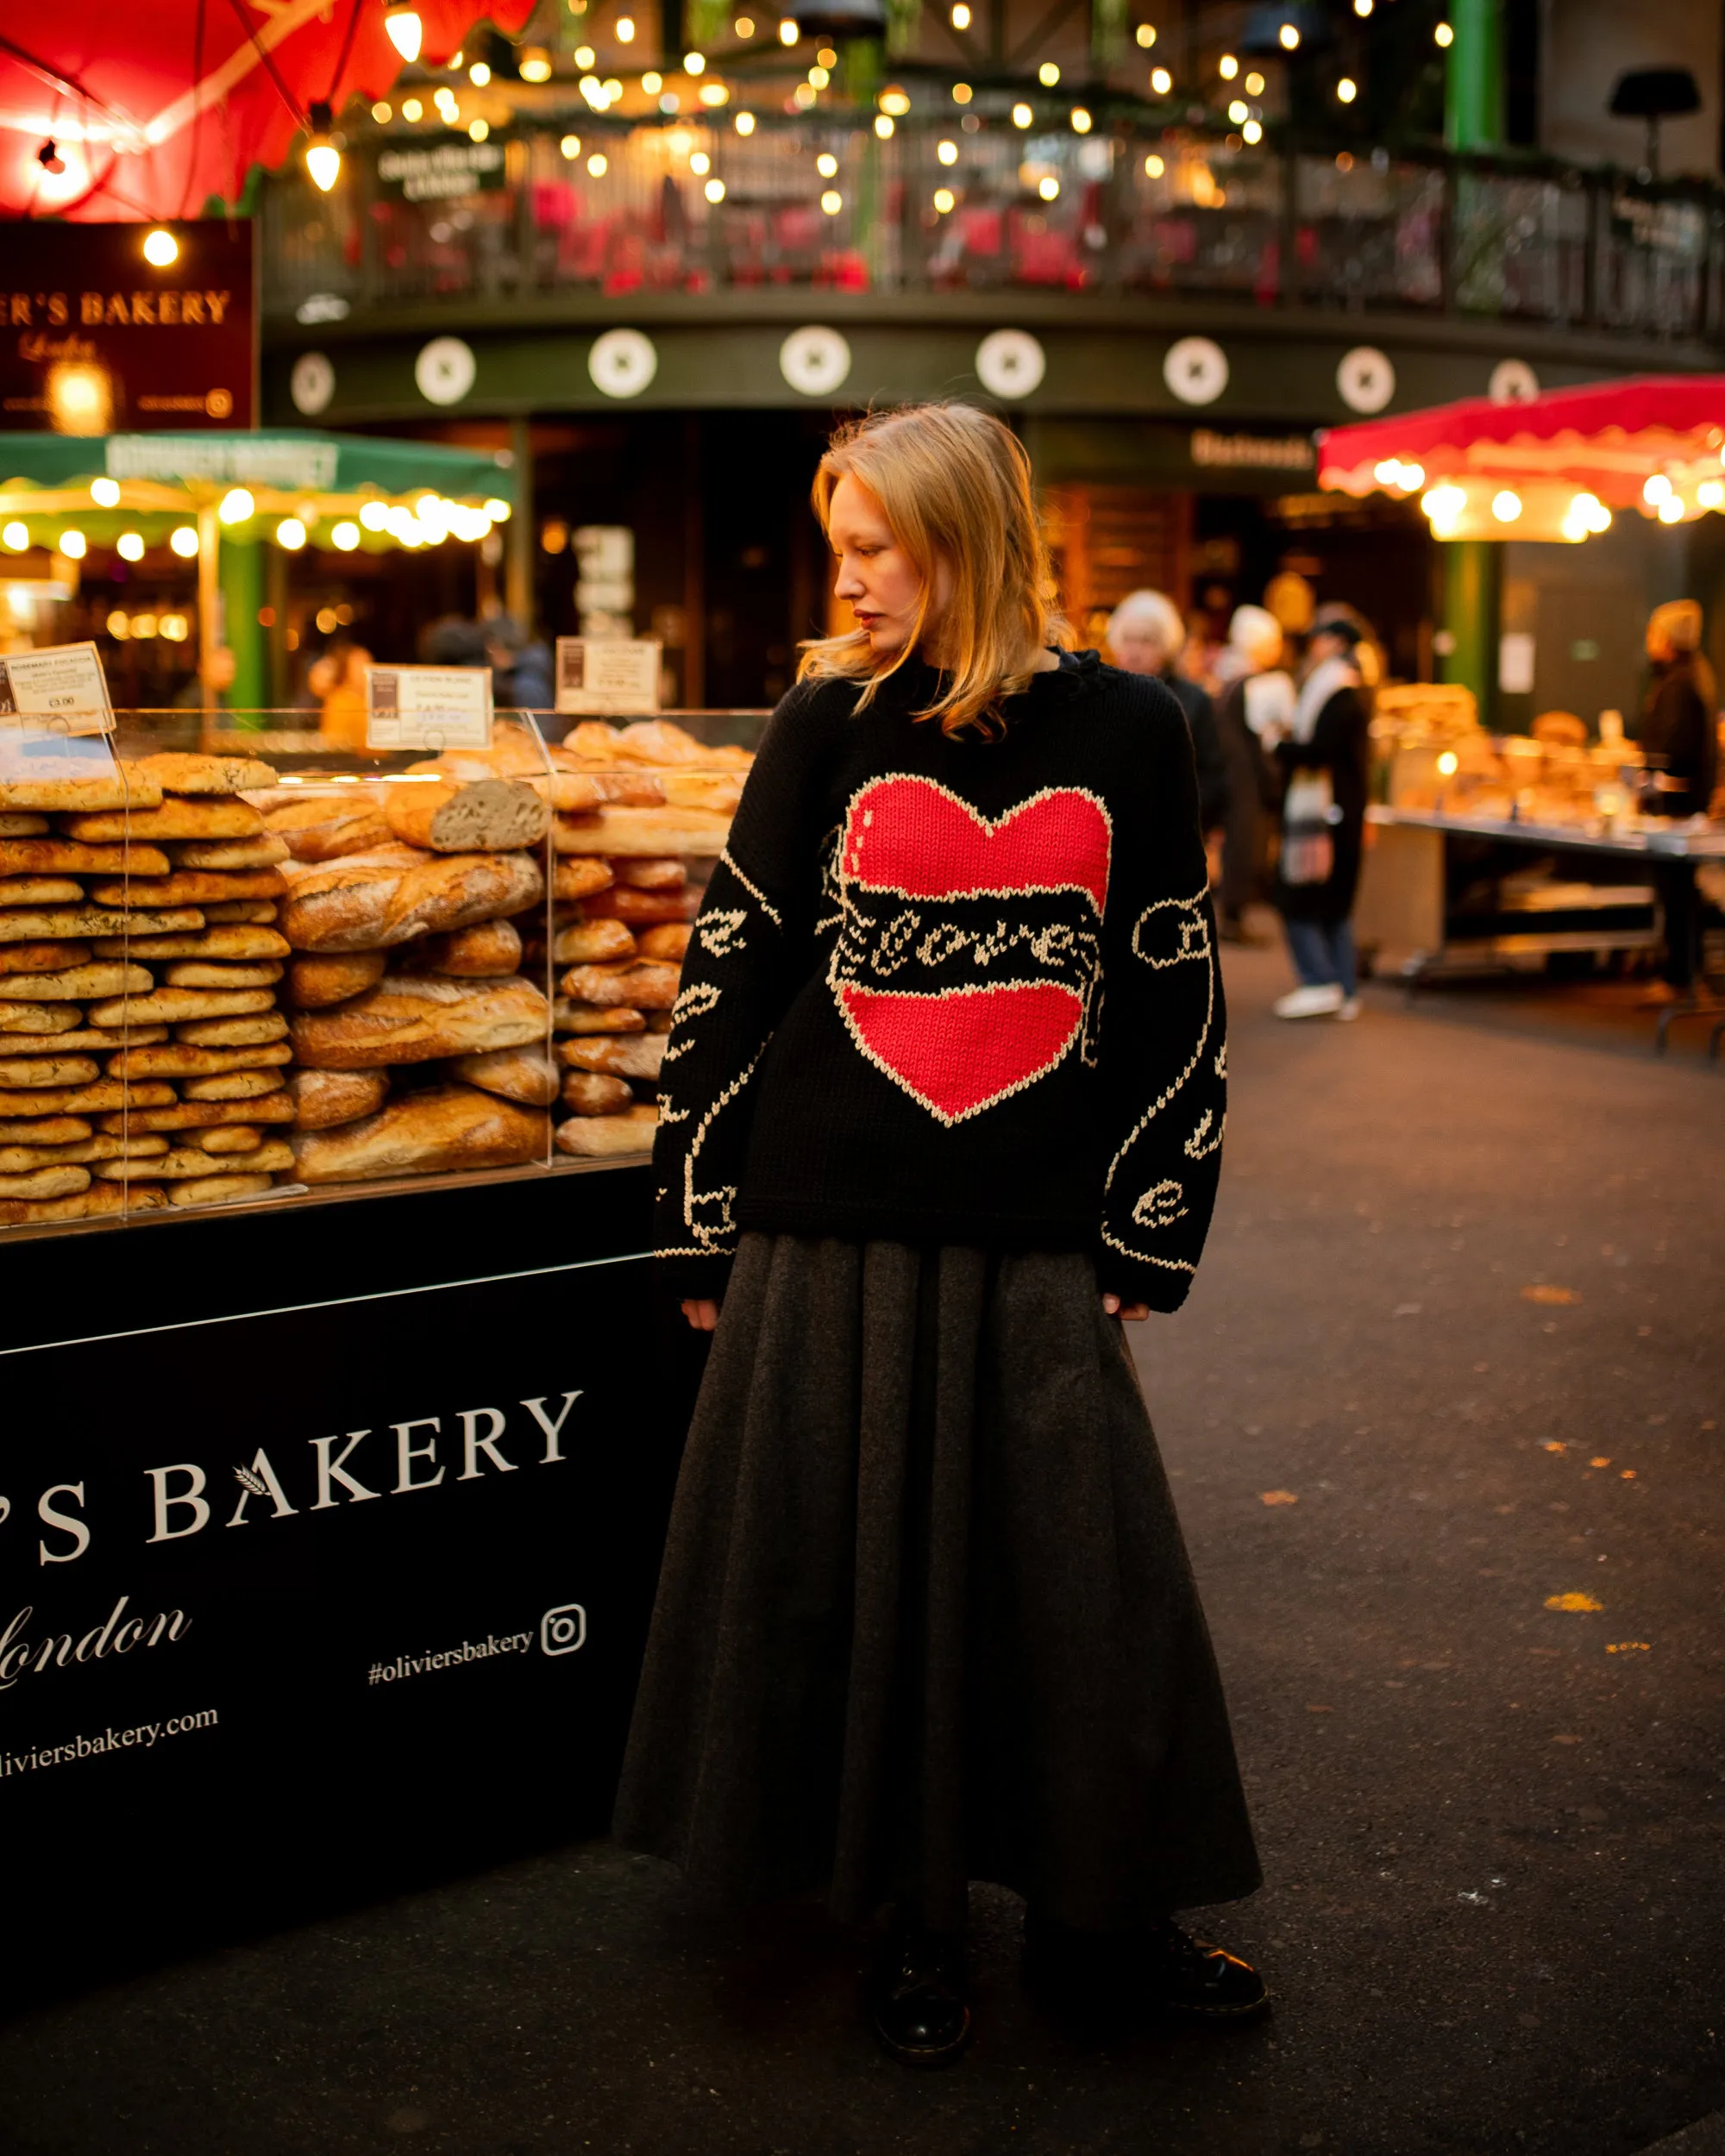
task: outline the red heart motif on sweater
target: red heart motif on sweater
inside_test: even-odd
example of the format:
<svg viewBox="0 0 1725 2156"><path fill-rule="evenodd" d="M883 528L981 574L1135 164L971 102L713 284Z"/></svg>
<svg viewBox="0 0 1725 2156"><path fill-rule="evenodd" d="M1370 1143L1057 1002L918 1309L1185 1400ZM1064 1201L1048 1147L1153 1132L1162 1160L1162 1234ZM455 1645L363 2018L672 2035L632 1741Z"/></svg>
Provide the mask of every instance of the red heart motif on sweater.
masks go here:
<svg viewBox="0 0 1725 2156"><path fill-rule="evenodd" d="M1111 844L1110 819L1096 797L1073 787L1044 791L992 821L934 781L900 774L874 781L854 797L847 819L841 860L847 882L924 899L1068 891L1086 893L1100 917L1106 899ZM862 1051L944 1124L953 1125L1031 1084L1057 1066L1070 1049L1084 1020L1084 997L1069 984L1050 981L982 984L927 994L876 990L844 980L834 984L842 1012Z"/></svg>

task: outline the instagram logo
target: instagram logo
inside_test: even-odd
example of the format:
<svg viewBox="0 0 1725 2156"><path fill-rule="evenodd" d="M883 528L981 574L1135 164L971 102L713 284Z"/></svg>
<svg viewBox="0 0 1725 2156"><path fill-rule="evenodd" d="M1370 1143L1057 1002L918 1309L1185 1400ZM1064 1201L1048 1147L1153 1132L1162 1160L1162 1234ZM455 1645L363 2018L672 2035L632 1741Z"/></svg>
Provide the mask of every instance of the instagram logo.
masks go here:
<svg viewBox="0 0 1725 2156"><path fill-rule="evenodd" d="M584 1645L586 1635L586 1614L582 1606L572 1603L552 1608L543 1614L540 1627L540 1642L542 1651L548 1656L561 1656L576 1651Z"/></svg>

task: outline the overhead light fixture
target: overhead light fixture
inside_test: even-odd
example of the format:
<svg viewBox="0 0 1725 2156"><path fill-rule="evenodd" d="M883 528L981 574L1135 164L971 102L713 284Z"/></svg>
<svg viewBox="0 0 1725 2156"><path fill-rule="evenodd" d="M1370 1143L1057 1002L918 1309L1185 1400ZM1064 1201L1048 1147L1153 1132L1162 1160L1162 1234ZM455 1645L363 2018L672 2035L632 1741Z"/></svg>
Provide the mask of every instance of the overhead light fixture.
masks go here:
<svg viewBox="0 0 1725 2156"><path fill-rule="evenodd" d="M895 118L904 117L911 110L911 99L901 87L892 85L884 90L880 96L878 101L881 110Z"/></svg>
<svg viewBox="0 0 1725 2156"><path fill-rule="evenodd" d="M1231 81L1236 78L1239 71L1239 59L1232 53L1225 53L1220 57L1218 66L1218 72L1222 79Z"/></svg>
<svg viewBox="0 0 1725 2156"><path fill-rule="evenodd" d="M938 215L945 215L952 210L956 204L956 197L951 190L943 187L935 191L932 198L932 205Z"/></svg>
<svg viewBox="0 0 1725 2156"><path fill-rule="evenodd" d="M1051 174L1044 177L1038 183L1038 191L1040 198L1045 202L1051 202L1057 199L1060 191L1059 179Z"/></svg>
<svg viewBox="0 0 1725 2156"><path fill-rule="evenodd" d="M511 505L500 498L488 498L482 505L485 515L494 523L507 522L512 513Z"/></svg>
<svg viewBox="0 0 1725 2156"><path fill-rule="evenodd" d="M608 160L603 153L594 153L588 157L586 168L590 177L597 179L604 177L608 170Z"/></svg>
<svg viewBox="0 0 1725 2156"><path fill-rule="evenodd" d="M235 486L224 494L218 506L218 516L223 523L232 524L245 521L255 513L255 500L249 490L242 486Z"/></svg>
<svg viewBox="0 0 1725 2156"><path fill-rule="evenodd" d="M1452 44L1454 34L1452 25L1446 22L1440 22L1434 26L1433 33L1434 41L1441 47L1447 47Z"/></svg>
<svg viewBox="0 0 1725 2156"><path fill-rule="evenodd" d="M706 181L703 192L708 204L717 205L724 201L726 191L724 182L720 179L714 177Z"/></svg>
<svg viewBox="0 0 1725 2156"><path fill-rule="evenodd" d="M698 77L705 72L706 64L705 55L697 50L686 53L684 63L684 72L691 77Z"/></svg>
<svg viewBox="0 0 1725 2156"><path fill-rule="evenodd" d="M1158 179L1164 176L1166 168L1164 160L1161 155L1152 153L1146 157L1144 168L1146 177L1152 179Z"/></svg>
<svg viewBox="0 0 1725 2156"><path fill-rule="evenodd" d="M553 63L549 53L543 47L527 47L523 53L519 61L519 72L523 80L535 84L541 84L550 79L553 71Z"/></svg>
<svg viewBox="0 0 1725 2156"><path fill-rule="evenodd" d="M359 546L361 540L360 526L351 520L343 520L334 526L330 535L332 544L340 551L353 551Z"/></svg>
<svg viewBox="0 0 1725 2156"><path fill-rule="evenodd" d="M1358 96L1358 85L1352 78L1343 77L1337 84L1336 93L1338 99L1344 103L1351 103Z"/></svg>
<svg viewBox="0 0 1725 2156"><path fill-rule="evenodd" d="M1248 118L1241 126L1242 139L1246 144L1255 146L1262 140L1263 129L1261 122L1255 118Z"/></svg>
<svg viewBox="0 0 1725 2156"><path fill-rule="evenodd" d="M100 507L111 508L118 505L121 491L117 482L109 477L99 477L91 482L90 491L92 500Z"/></svg>
<svg viewBox="0 0 1725 2156"><path fill-rule="evenodd" d="M142 559L147 548L142 536L135 531L127 531L120 535L116 542L116 551L124 561L135 563Z"/></svg>
<svg viewBox="0 0 1725 2156"><path fill-rule="evenodd" d="M939 162L944 166L955 165L958 159L959 152L957 143L950 140L942 140L937 145L937 156Z"/></svg>
<svg viewBox="0 0 1725 2156"><path fill-rule="evenodd" d="M1173 87L1173 80L1170 72L1164 67L1158 67L1151 71L1150 84L1153 93L1160 97L1165 97L1170 94Z"/></svg>
<svg viewBox="0 0 1725 2156"><path fill-rule="evenodd" d="M963 0L956 0L956 3L950 8L950 19L952 28L960 32L967 31L970 26L972 13L970 7Z"/></svg>
<svg viewBox="0 0 1725 2156"><path fill-rule="evenodd" d="M1032 123L1034 116L1032 108L1026 103L1020 102L1013 107L1011 116L1013 124L1020 129L1028 129Z"/></svg>
<svg viewBox="0 0 1725 2156"><path fill-rule="evenodd" d="M831 179L837 174L838 168L838 159L832 153L822 153L817 159L817 171L824 178Z"/></svg>
<svg viewBox="0 0 1725 2156"><path fill-rule="evenodd" d="M276 527L275 536L278 543L288 551L298 551L305 543L307 536L305 525L297 517L289 517L282 519Z"/></svg>
<svg viewBox="0 0 1725 2156"><path fill-rule="evenodd" d="M1657 507L1671 498L1673 492L1672 483L1668 476L1661 472L1651 475L1644 484L1642 491L1644 501L1651 506Z"/></svg>
<svg viewBox="0 0 1725 2156"><path fill-rule="evenodd" d="M891 116L884 113L876 115L874 123L874 130L878 139L884 140L891 139L895 130L895 123Z"/></svg>
<svg viewBox="0 0 1725 2156"><path fill-rule="evenodd" d="M1278 41L1283 50L1290 53L1298 48L1301 41L1301 34L1297 26L1290 22L1284 22L1278 29Z"/></svg>
<svg viewBox="0 0 1725 2156"><path fill-rule="evenodd" d="M1659 521L1665 524L1673 524L1683 520L1684 513L1684 505L1680 498L1674 494L1659 505L1658 514Z"/></svg>
<svg viewBox="0 0 1725 2156"><path fill-rule="evenodd" d="M745 137L752 135L756 128L756 116L750 111L740 111L736 114L734 120L735 129L738 135Z"/></svg>
<svg viewBox="0 0 1725 2156"><path fill-rule="evenodd" d="M30 543L28 528L21 520L11 520L0 529L0 542L8 550L15 553L26 550Z"/></svg>
<svg viewBox="0 0 1725 2156"><path fill-rule="evenodd" d="M468 71L468 78L474 88L483 88L488 85L492 78L492 71L488 64L481 60L474 62Z"/></svg>
<svg viewBox="0 0 1725 2156"><path fill-rule="evenodd" d="M181 558L189 560L195 557L199 550L199 541L197 528L191 525L183 525L175 529L170 536L169 543L172 550Z"/></svg>
<svg viewBox="0 0 1725 2156"><path fill-rule="evenodd" d="M179 257L179 244L173 234L159 226L148 231L144 237L141 251L147 261L157 267L167 267Z"/></svg>
<svg viewBox="0 0 1725 2156"><path fill-rule="evenodd" d="M332 117L329 104L321 102L314 103L310 109L310 134L304 153L304 163L309 175L319 191L327 193L334 187L342 170L342 155L331 135Z"/></svg>
<svg viewBox="0 0 1725 2156"><path fill-rule="evenodd" d="M367 530L378 531L386 529L390 512L387 505L381 501L372 499L362 503L359 513L359 521Z"/></svg>
<svg viewBox="0 0 1725 2156"><path fill-rule="evenodd" d="M416 62L420 56L423 37L423 22L416 8L393 5L386 10L385 25L389 39L404 61L409 63Z"/></svg>
<svg viewBox="0 0 1725 2156"><path fill-rule="evenodd" d="M820 198L820 207L825 216L837 216L843 208L843 197L836 189L825 191Z"/></svg>
<svg viewBox="0 0 1725 2156"><path fill-rule="evenodd" d="M706 152L697 150L692 154L689 159L689 169L697 177L704 177L711 171L711 159Z"/></svg>
<svg viewBox="0 0 1725 2156"><path fill-rule="evenodd" d="M1499 491L1494 497L1491 505L1493 517L1499 522L1506 523L1512 523L1520 517L1523 505L1521 497L1512 489L1506 488Z"/></svg>
<svg viewBox="0 0 1725 2156"><path fill-rule="evenodd" d="M951 93L953 101L961 105L969 104L972 100L974 94L972 85L961 82L953 84Z"/></svg>
<svg viewBox="0 0 1725 2156"><path fill-rule="evenodd" d="M800 39L800 26L794 19L787 17L781 20L779 26L780 42L786 47L794 47Z"/></svg>
<svg viewBox="0 0 1725 2156"><path fill-rule="evenodd" d="M1157 34L1154 26L1147 22L1138 25L1135 34L1136 42L1142 49L1149 49L1154 46Z"/></svg>
<svg viewBox="0 0 1725 2156"><path fill-rule="evenodd" d="M1241 124L1250 116L1248 106L1242 101L1235 100L1227 106L1227 116L1231 123L1237 126Z"/></svg>
<svg viewBox="0 0 1725 2156"><path fill-rule="evenodd" d="M1057 85L1060 79L1060 69L1055 62L1048 61L1041 64L1038 69L1038 79L1043 87L1051 88Z"/></svg>
<svg viewBox="0 0 1725 2156"><path fill-rule="evenodd" d="M76 528L69 528L60 532L56 550L68 560L81 560L86 555L87 542L85 534Z"/></svg>
<svg viewBox="0 0 1725 2156"><path fill-rule="evenodd" d="M579 156L580 149L580 138L577 135L571 134L562 136L560 144L561 154L566 160L572 161Z"/></svg>
<svg viewBox="0 0 1725 2156"><path fill-rule="evenodd" d="M1092 115L1086 108L1079 107L1072 109L1070 122L1074 131L1081 135L1088 134L1094 123Z"/></svg>

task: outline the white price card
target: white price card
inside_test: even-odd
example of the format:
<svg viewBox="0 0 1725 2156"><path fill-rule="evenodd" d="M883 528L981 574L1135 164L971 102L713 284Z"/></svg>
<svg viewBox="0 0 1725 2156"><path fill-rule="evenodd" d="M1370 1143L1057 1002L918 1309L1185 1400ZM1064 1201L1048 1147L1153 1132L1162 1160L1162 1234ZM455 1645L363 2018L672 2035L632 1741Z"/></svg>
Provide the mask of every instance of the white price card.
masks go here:
<svg viewBox="0 0 1725 2156"><path fill-rule="evenodd" d="M559 713L600 716L639 716L658 711L662 644L658 639L557 639L555 709Z"/></svg>
<svg viewBox="0 0 1725 2156"><path fill-rule="evenodd" d="M436 753L456 748L483 749L491 745L492 725L492 678L489 667L367 667L367 747L377 749L425 749Z"/></svg>
<svg viewBox="0 0 1725 2156"><path fill-rule="evenodd" d="M115 722L103 664L94 642L13 653L0 659L0 726L82 735L112 733Z"/></svg>

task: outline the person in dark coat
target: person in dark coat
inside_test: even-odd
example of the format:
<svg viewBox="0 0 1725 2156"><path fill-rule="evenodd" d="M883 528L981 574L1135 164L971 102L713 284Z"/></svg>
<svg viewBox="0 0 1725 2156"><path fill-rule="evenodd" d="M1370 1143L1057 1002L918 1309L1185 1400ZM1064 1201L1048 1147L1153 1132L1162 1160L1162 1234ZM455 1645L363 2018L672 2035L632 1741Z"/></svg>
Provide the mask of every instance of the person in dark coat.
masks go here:
<svg viewBox="0 0 1725 2156"><path fill-rule="evenodd" d="M819 467L814 499L856 628L806 647L799 680L772 716L694 927L663 1066L655 1161L657 1268L693 1326L716 1332L682 1463L615 1814L624 1845L674 1860L698 1890L736 1901L824 1890L841 1921L890 1912L867 1996L874 2029L896 2059L928 2066L955 2058L971 2028L963 1946L969 1882L988 1879L1026 1896L1027 1972L1095 2023L1130 2002L1213 2015L1252 2014L1266 1999L1258 1972L1175 1926L1174 1912L1248 1895L1261 1879L1218 1671L1121 1323L1180 1306L1197 1264L1216 1190L1225 1105L1224 1013L1191 750L1182 710L1161 684L1059 649L1027 456L994 417L957 404L875 414L841 428Z"/></svg>
<svg viewBox="0 0 1725 2156"><path fill-rule="evenodd" d="M1276 1016L1289 1019L1329 1015L1349 1020L1358 1017L1357 968L1351 919L1361 868L1368 770L1368 718L1353 654L1363 633L1356 620L1339 615L1314 623L1292 714L1285 726L1272 724L1264 735L1283 781L1282 837L1273 895L1301 984L1273 1006Z"/></svg>
<svg viewBox="0 0 1725 2156"><path fill-rule="evenodd" d="M1226 823L1230 801L1230 770L1219 734L1212 699L1201 685L1176 671L1176 664L1186 642L1186 629L1176 606L1165 594L1147 588L1135 591L1120 602L1109 618L1106 638L1110 656L1125 671L1154 677L1169 688L1185 715L1192 739L1198 781L1201 819L1207 838Z"/></svg>
<svg viewBox="0 0 1725 2156"><path fill-rule="evenodd" d="M1269 875L1270 834L1280 799L1280 777L1263 743L1265 730L1288 721L1294 702L1293 684L1280 665L1285 636L1281 624L1264 607L1246 604L1234 610L1221 662L1230 678L1216 705L1216 725L1230 780L1218 901L1220 931L1226 940L1245 943L1254 940L1246 918L1247 908L1265 898Z"/></svg>
<svg viewBox="0 0 1725 2156"><path fill-rule="evenodd" d="M1697 601L1684 599L1661 605L1649 617L1646 641L1651 675L1638 731L1639 744L1667 780L1652 800L1655 812L1676 818L1707 813L1717 778L1716 685L1707 661L1700 651L1703 613Z"/></svg>

